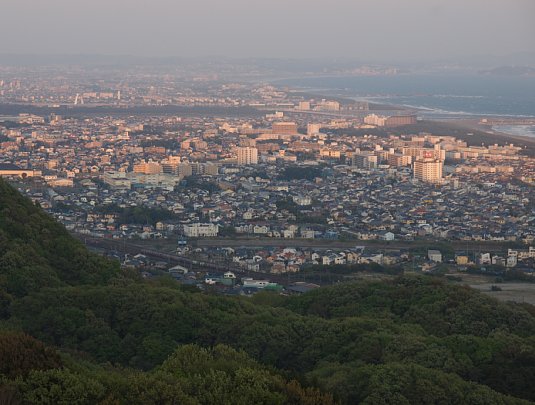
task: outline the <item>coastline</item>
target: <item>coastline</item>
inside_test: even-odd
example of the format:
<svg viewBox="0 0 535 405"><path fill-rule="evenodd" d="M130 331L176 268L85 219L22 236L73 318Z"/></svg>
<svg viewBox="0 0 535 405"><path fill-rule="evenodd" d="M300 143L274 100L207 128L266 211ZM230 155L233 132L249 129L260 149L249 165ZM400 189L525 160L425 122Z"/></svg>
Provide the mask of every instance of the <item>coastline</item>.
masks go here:
<svg viewBox="0 0 535 405"><path fill-rule="evenodd" d="M431 117L442 119L468 119L479 117L535 118L535 77L501 76L491 76L472 73L456 74L420 74L357 76L350 75L319 77L306 77L275 81L274 86L289 89L300 89L305 92L323 94L331 97L335 96L373 103L399 106L403 108L418 110L425 119Z"/></svg>
<svg viewBox="0 0 535 405"><path fill-rule="evenodd" d="M445 121L431 120L419 121L416 125L395 128L395 132L399 134L408 132L411 133L426 132L433 133L437 135L450 135L467 142L468 146L477 146L495 144L512 144L523 148L521 154L525 156L535 157L535 138L512 135L495 131L489 132L488 129L477 121L471 120L449 120Z"/></svg>
<svg viewBox="0 0 535 405"><path fill-rule="evenodd" d="M477 122L468 121L464 120L454 121L458 125L468 128L484 132L490 135L494 135L502 137L505 139L509 139L522 142L523 143L527 143L535 146L535 137L516 135L511 134L504 132L493 130L489 131L488 126Z"/></svg>
<svg viewBox="0 0 535 405"><path fill-rule="evenodd" d="M369 97L356 97L345 94L341 94L333 89L309 88L291 87L288 91L297 95L309 96L311 98L331 98L343 102L353 101L356 102L368 102L370 107L370 113L379 113L386 110L395 111L402 111L408 113L416 113L421 119L418 123L425 123L425 126L436 124L440 131L445 131L449 127L455 132L455 136L459 136L459 131L466 132L461 138L474 146L478 144L475 140L482 140L482 136L488 138L485 143L497 143L499 140L502 143L510 143L530 149L529 155L535 155L535 137L528 135L517 135L493 129L491 125L480 123L484 119L508 120L523 119L533 119L535 124L535 116L527 116L523 115L513 116L506 114L501 115L497 114L478 114L443 111L440 111L432 108L373 102ZM474 135L469 135L470 131L476 131ZM472 141L471 137L475 137Z"/></svg>

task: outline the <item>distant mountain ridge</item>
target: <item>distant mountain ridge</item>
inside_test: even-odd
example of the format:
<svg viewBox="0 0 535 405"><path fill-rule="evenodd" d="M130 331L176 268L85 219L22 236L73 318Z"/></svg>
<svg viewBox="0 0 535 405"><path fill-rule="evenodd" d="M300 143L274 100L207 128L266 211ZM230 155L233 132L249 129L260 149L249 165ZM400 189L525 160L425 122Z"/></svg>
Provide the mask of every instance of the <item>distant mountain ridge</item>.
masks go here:
<svg viewBox="0 0 535 405"><path fill-rule="evenodd" d="M428 66L453 65L483 69L489 69L493 67L510 65L521 66L535 66L535 52L516 52L504 55L489 55L479 54L442 58L428 58L424 57L399 60L388 58L370 58L350 56L342 56L333 58L309 57L296 58L280 57L226 57L219 55L208 55L200 57L170 56L111 55L101 54L22 54L6 53L0 54L0 65L13 66L67 66L72 65L94 67L105 67L122 68L136 66L158 66L162 67L177 66L213 65L219 67L223 64L270 71L285 72L322 72L326 69L353 69L358 66L377 65L396 67L404 69L419 68L423 65Z"/></svg>
<svg viewBox="0 0 535 405"><path fill-rule="evenodd" d="M513 76L535 76L535 68L528 66L503 66L497 67L492 69L479 71L480 74L489 75Z"/></svg>

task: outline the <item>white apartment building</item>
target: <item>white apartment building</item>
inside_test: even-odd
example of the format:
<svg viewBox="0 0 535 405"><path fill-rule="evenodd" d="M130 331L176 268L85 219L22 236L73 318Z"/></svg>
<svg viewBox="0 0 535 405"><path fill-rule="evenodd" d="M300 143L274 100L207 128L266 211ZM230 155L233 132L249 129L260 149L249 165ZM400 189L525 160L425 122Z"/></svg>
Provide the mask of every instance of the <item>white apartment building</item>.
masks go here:
<svg viewBox="0 0 535 405"><path fill-rule="evenodd" d="M127 178L125 172L113 171L109 172L105 172L102 176L102 180L108 185L112 188L119 189L131 189L131 180Z"/></svg>
<svg viewBox="0 0 535 405"><path fill-rule="evenodd" d="M218 235L219 228L217 224L205 223L196 223L194 224L184 225L184 235L187 237L214 237Z"/></svg>
<svg viewBox="0 0 535 405"><path fill-rule="evenodd" d="M414 162L413 170L414 178L424 182L433 183L438 183L441 181L443 174L443 161L432 159L419 159Z"/></svg>
<svg viewBox="0 0 535 405"><path fill-rule="evenodd" d="M379 116L375 114L370 114L365 117L364 117L363 121L365 124L379 126L384 126L386 121L387 117L381 116Z"/></svg>
<svg viewBox="0 0 535 405"><path fill-rule="evenodd" d="M257 148L251 147L237 147L237 161L238 165L254 165L258 164L258 152Z"/></svg>

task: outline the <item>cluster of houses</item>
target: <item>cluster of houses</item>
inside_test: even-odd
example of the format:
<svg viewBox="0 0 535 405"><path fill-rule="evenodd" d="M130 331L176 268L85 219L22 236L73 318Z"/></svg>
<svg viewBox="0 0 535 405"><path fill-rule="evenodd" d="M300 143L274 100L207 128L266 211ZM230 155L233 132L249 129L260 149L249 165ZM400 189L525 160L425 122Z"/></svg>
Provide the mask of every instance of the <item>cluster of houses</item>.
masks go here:
<svg viewBox="0 0 535 405"><path fill-rule="evenodd" d="M235 249L228 247L215 249L231 259L234 265L248 271L260 271L275 274L299 272L304 266L330 266L339 265L376 264L384 266L392 266L409 260L408 252L397 250L381 251L367 250L363 247L357 247L349 249L319 249L286 247L263 249L249 249L243 248Z"/></svg>
<svg viewBox="0 0 535 405"><path fill-rule="evenodd" d="M230 228L238 236L255 236L279 238L338 238L342 235L363 240L410 240L419 238L532 242L535 237L534 191L527 178L535 166L534 160L520 155L517 146L470 147L450 136L411 135L382 138L329 132L327 122L320 125L326 132L298 133L297 128L308 126L310 119L301 118L294 123L278 123L265 117L232 118L217 120L210 118L157 117L70 119L55 118L49 122L37 122L26 128L1 130L8 141L0 143L0 163L38 172L32 187L21 188L45 208L52 210L73 231L117 238L162 238L183 234L189 237L217 237ZM445 160L443 181L437 185L415 180L410 166L389 157L401 154L405 157L437 152ZM159 209L171 213L168 219L138 223L121 223L119 212L102 214L101 209L105 207ZM236 152L244 148L256 149L257 159L239 163ZM354 154L377 157L377 165L362 165ZM299 168L306 175L294 177L285 175L287 168ZM163 128L163 133L155 135L148 131L152 127Z"/></svg>
<svg viewBox="0 0 535 405"><path fill-rule="evenodd" d="M412 269L416 265L423 271L431 271L439 264L455 265L461 269L471 266L477 266L481 268L490 265L506 268L513 268L521 265L522 268L533 268L535 264L535 248L533 247L523 250L508 249L507 253L502 255L487 252L468 254L461 252L445 257L441 251L436 249L430 249L424 257L417 256L417 264L414 255L406 249L376 249L368 247L357 246L349 249L327 249L283 247L259 249L251 248L211 248L197 249L198 252L210 252L216 255L221 254L234 265L246 271L273 273L271 274L296 273L306 267L315 266L326 267L340 265L365 265L376 264L385 267L408 264Z"/></svg>

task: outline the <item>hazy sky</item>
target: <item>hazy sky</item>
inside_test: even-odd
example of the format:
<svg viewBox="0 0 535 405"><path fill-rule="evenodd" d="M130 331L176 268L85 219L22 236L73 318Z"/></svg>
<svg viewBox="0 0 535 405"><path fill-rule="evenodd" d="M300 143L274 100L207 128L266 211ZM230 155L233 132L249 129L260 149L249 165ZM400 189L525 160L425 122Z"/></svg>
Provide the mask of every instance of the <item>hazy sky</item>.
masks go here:
<svg viewBox="0 0 535 405"><path fill-rule="evenodd" d="M223 55L241 57L333 57L346 56L365 59L429 59L476 54L493 54L502 55L517 52L535 52L535 0L194 0L1 0L0 53L39 54L111 54L149 56L202 56Z"/></svg>

